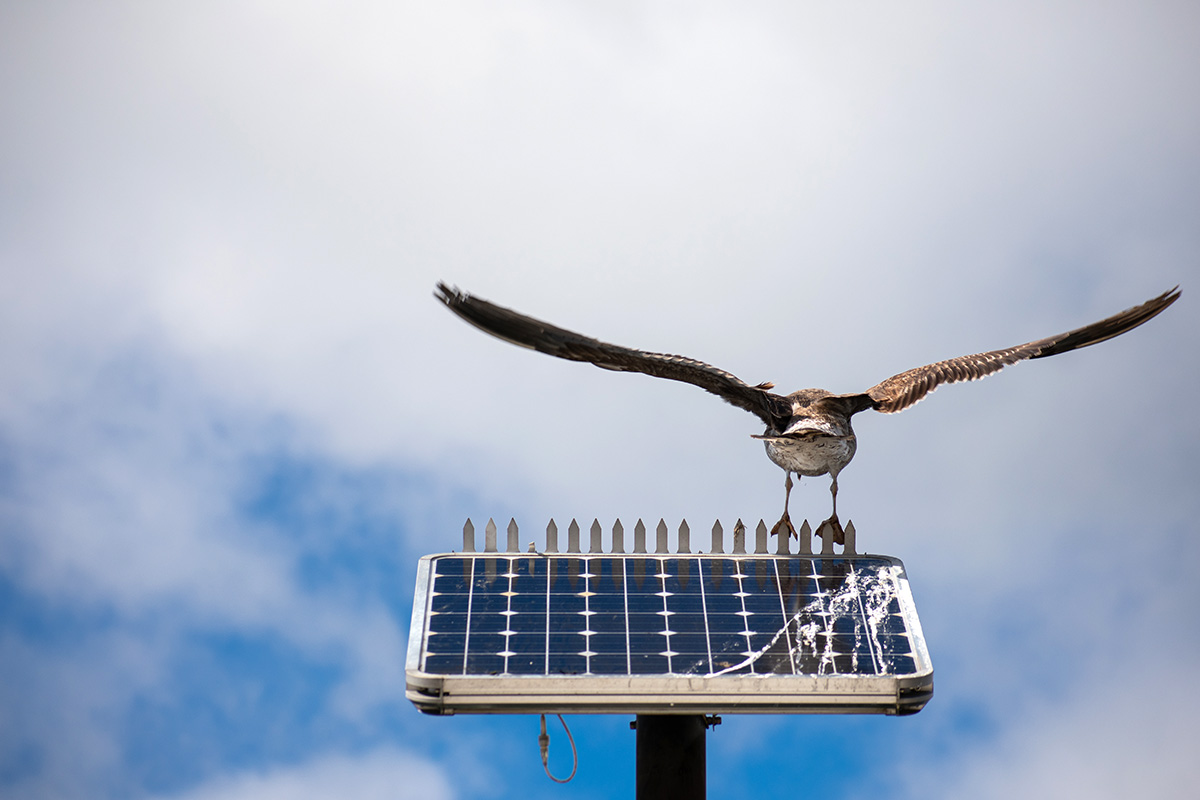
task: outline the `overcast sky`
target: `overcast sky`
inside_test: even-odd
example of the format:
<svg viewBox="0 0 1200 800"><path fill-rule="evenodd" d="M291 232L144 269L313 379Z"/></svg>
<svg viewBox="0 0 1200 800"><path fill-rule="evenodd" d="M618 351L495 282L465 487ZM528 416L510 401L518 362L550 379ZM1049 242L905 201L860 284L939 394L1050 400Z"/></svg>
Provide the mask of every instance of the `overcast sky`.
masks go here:
<svg viewBox="0 0 1200 800"><path fill-rule="evenodd" d="M582 757L576 781L558 788L541 773L535 717L424 717L404 699L404 657L416 559L459 546L462 521L516 518L527 532L557 521L688 519L694 531L779 515L784 475L763 456L759 420L690 386L558 361L481 335L431 299L438 279L600 339L703 359L752 382L856 392L907 368L1076 328L1182 284L1183 299L1143 328L1092 349L1017 366L981 383L945 387L903 415L858 415L859 453L840 478L839 512L857 526L860 546L905 560L936 671L934 701L914 718L731 716L707 738L711 797L1197 797L1200 516L1200 318L1193 309L1200 289L1200 9L1188 2L782 3L148 3L45 2L0 6L0 659L0 794L13 798L602 798L633 795L634 739L625 717L569 717ZM794 519L828 515L828 479L804 479L791 496ZM551 745L557 772L570 769L564 736Z"/></svg>

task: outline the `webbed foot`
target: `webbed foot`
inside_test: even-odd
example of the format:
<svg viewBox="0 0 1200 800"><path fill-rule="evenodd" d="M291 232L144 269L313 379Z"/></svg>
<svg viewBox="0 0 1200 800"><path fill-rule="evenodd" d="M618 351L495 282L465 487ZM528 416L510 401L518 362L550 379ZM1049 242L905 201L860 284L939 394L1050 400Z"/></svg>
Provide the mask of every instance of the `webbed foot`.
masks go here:
<svg viewBox="0 0 1200 800"><path fill-rule="evenodd" d="M791 521L787 511L783 515L770 530L770 535L781 535L785 533L789 538L793 537L800 538Z"/></svg>
<svg viewBox="0 0 1200 800"><path fill-rule="evenodd" d="M832 535L834 544L845 545L845 532L835 513L828 519L821 523L816 532L816 534L824 539L828 535Z"/></svg>

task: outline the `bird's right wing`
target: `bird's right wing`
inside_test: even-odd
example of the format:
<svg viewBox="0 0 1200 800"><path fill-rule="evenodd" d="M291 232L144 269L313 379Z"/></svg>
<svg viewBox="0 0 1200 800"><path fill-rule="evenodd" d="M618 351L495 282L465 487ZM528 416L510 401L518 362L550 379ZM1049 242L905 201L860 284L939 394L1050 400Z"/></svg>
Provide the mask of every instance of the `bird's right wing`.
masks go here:
<svg viewBox="0 0 1200 800"><path fill-rule="evenodd" d="M1176 287L1144 303L1099 321L1071 331L1008 348L950 359L903 372L876 385L864 393L874 409L886 413L898 412L916 403L940 385L982 378L1010 365L1026 360L1047 357L1103 342L1137 327L1162 312L1181 295Z"/></svg>
<svg viewBox="0 0 1200 800"><path fill-rule="evenodd" d="M761 418L764 423L777 429L790 417L791 405L786 399L769 391L771 384L748 385L733 375L703 362L682 356L637 350L603 342L550 324L492 303L438 282L436 298L467 322L496 337L517 345L568 360L586 362L608 370L634 372L693 384Z"/></svg>

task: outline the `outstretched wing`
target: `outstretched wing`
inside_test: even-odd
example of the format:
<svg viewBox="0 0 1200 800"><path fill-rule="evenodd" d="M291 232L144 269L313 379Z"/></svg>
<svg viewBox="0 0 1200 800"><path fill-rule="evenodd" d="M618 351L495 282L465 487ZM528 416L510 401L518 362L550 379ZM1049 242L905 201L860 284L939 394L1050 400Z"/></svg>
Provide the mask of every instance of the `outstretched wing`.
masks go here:
<svg viewBox="0 0 1200 800"><path fill-rule="evenodd" d="M451 310L468 322L490 334L514 344L568 360L587 362L608 370L635 372L692 384L760 417L766 424L777 429L790 416L791 406L786 399L769 391L771 384L748 385L733 375L703 362L681 356L636 350L607 343L560 328L470 295L439 282L435 296Z"/></svg>
<svg viewBox="0 0 1200 800"><path fill-rule="evenodd" d="M1102 342L1131 330L1157 315L1179 298L1179 286L1147 302L1081 328L1014 347L950 359L903 372L880 383L865 392L874 409L886 413L898 412L918 402L940 385L979 379L1020 361L1051 356Z"/></svg>

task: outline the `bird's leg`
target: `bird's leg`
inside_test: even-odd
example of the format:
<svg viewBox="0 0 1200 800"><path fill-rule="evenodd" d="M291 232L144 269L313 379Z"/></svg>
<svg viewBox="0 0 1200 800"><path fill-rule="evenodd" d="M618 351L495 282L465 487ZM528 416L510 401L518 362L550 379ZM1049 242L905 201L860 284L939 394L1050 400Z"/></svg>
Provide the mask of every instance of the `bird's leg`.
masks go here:
<svg viewBox="0 0 1200 800"><path fill-rule="evenodd" d="M798 534L791 522L788 511L788 506L790 498L790 492L793 487L790 471L785 471L785 504L783 514L780 519L772 528L770 534L775 535L785 531L789 537L796 536L798 539Z"/></svg>
<svg viewBox="0 0 1200 800"><path fill-rule="evenodd" d="M819 526L817 532L823 538L828 530L832 533L834 542L841 545L845 544L845 535L844 530L838 518L836 510L836 501L838 489L837 478L835 473L832 478L831 491L833 508L831 517L824 522Z"/></svg>

